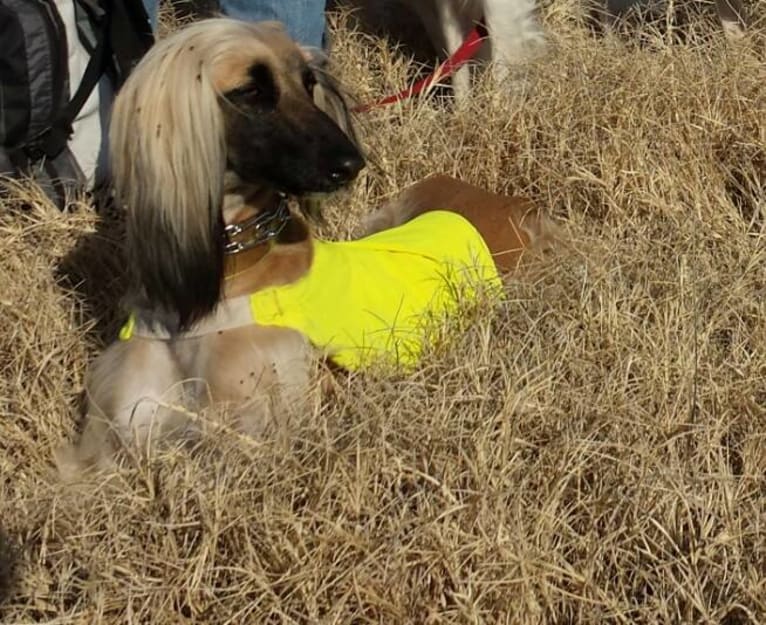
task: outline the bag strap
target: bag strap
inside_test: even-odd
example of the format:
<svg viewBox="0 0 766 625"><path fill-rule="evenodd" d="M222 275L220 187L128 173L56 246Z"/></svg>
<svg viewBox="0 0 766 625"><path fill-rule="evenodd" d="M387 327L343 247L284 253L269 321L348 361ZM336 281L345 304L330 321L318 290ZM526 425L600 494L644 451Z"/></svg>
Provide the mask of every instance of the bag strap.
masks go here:
<svg viewBox="0 0 766 625"><path fill-rule="evenodd" d="M72 135L73 129L72 125L104 73L107 57L108 33L111 25L112 11L106 11L103 15L103 20L98 29L96 44L76 92L57 118L51 124L48 128L31 139L22 149L27 157L32 161L36 161L45 156L53 158L63 151Z"/></svg>

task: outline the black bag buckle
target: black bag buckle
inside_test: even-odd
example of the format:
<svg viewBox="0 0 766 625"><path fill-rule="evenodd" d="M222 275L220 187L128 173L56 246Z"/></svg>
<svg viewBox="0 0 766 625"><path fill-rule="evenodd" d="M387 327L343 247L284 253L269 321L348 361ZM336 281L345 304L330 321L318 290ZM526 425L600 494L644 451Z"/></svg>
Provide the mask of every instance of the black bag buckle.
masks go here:
<svg viewBox="0 0 766 625"><path fill-rule="evenodd" d="M66 146L72 134L73 130L71 125L64 126L54 125L40 132L21 148L31 162L36 162L41 160L45 157L54 158L60 154Z"/></svg>

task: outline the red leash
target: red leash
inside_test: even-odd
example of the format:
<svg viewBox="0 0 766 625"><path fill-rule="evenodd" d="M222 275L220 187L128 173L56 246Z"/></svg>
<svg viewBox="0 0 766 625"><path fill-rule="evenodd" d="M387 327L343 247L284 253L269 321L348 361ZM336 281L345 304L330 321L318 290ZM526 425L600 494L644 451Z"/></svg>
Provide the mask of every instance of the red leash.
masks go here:
<svg viewBox="0 0 766 625"><path fill-rule="evenodd" d="M482 24L478 24L468 35L459 48L430 75L398 93L367 104L357 106L352 109L353 112L366 112L371 109L402 101L420 93L435 83L442 79L450 76L460 67L475 56L488 34L486 27Z"/></svg>

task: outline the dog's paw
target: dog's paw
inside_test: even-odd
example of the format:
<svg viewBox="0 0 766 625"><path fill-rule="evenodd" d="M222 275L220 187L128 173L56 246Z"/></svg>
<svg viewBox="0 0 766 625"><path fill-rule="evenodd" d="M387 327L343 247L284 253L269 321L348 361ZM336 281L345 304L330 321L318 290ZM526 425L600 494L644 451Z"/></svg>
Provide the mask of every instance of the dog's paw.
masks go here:
<svg viewBox="0 0 766 625"><path fill-rule="evenodd" d="M725 37L730 41L739 41L745 38L745 31L739 22L724 19L721 22Z"/></svg>
<svg viewBox="0 0 766 625"><path fill-rule="evenodd" d="M106 440L99 447L93 447L88 444L90 440L88 436L84 440L80 440L78 444L64 443L53 451L53 463L59 479L63 484L73 484L79 482L91 474L103 471L110 471L116 469L117 465L113 450Z"/></svg>

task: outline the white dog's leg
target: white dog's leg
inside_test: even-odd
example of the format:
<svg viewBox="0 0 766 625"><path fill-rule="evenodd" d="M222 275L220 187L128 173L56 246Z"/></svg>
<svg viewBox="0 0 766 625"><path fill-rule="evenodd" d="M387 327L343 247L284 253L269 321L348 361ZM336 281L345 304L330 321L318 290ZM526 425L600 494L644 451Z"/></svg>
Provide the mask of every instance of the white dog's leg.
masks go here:
<svg viewBox="0 0 766 625"><path fill-rule="evenodd" d="M436 51L450 56L457 50L472 27L475 11L470 11L474 1L456 0L416 0L410 5L417 12L431 42ZM468 96L470 88L470 69L467 65L454 73L451 80L456 101L465 101Z"/></svg>
<svg viewBox="0 0 766 625"><path fill-rule="evenodd" d="M484 14L492 45L493 72L497 81L507 80L512 65L522 63L543 52L545 45L545 35L536 15L536 0L484 0Z"/></svg>
<svg viewBox="0 0 766 625"><path fill-rule="evenodd" d="M469 10L472 3L464 3L460 0L437 1L438 15L445 43L445 48L448 55L454 54L461 45L473 26L473 16ZM465 103L469 99L471 80L471 70L469 65L465 64L452 75L452 84L455 101L459 104Z"/></svg>
<svg viewBox="0 0 766 625"><path fill-rule="evenodd" d="M724 33L729 40L737 40L742 39L745 35L745 31L744 26L746 21L744 8L742 0L716 0L716 5L717 9Z"/></svg>
<svg viewBox="0 0 766 625"><path fill-rule="evenodd" d="M442 24L440 19L435 0L417 0L411 4L411 8L417 13L424 28L435 51L439 53L446 51L447 47L442 28Z"/></svg>

